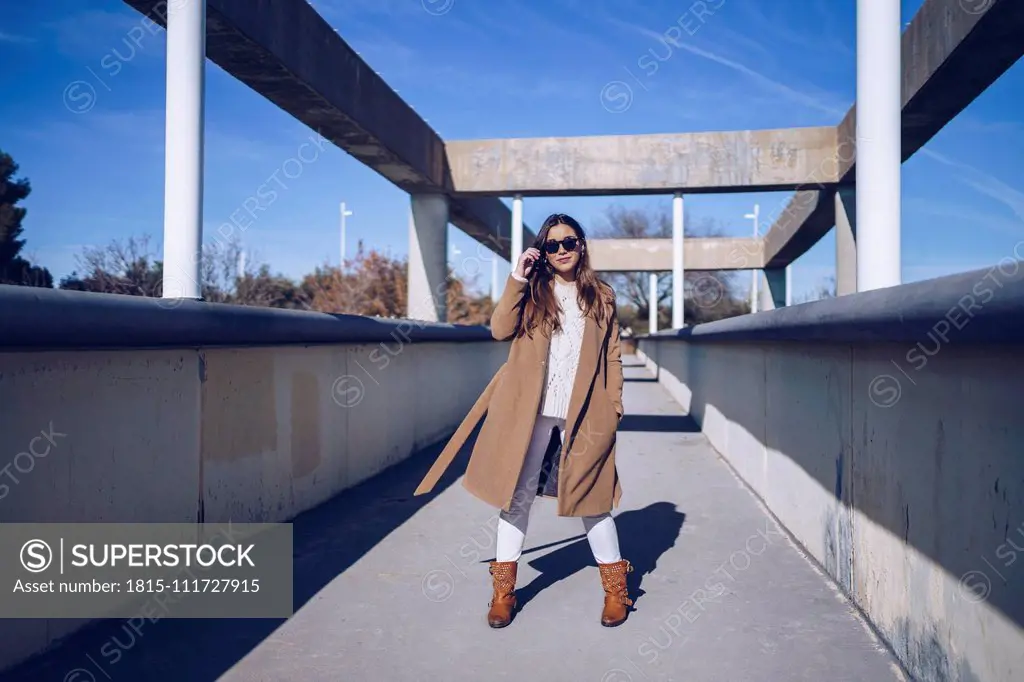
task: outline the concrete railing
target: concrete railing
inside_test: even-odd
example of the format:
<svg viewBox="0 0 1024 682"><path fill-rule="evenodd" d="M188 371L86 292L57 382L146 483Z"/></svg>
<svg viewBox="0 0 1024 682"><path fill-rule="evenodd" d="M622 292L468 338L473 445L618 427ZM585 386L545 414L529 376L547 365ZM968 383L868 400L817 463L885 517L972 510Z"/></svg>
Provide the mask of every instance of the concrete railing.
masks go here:
<svg viewBox="0 0 1024 682"><path fill-rule="evenodd" d="M507 344L494 342L487 327L470 327L188 302L173 308L156 299L0 286L0 518L0 522L270 522L287 520L451 434L507 355ZM13 664L84 625L80 620L3 620L0 631L0 668Z"/></svg>
<svg viewBox="0 0 1024 682"><path fill-rule="evenodd" d="M671 393L690 412L712 444L769 509L862 610L913 676L922 681L1012 682L1024 679L1024 357L1024 267L1005 260L1000 267L726 320L640 339L639 351Z"/></svg>

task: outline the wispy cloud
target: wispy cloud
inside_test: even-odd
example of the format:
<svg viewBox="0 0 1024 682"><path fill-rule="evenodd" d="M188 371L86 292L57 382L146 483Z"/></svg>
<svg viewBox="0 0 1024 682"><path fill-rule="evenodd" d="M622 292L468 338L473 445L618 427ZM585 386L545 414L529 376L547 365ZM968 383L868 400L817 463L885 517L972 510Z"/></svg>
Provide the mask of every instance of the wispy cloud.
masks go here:
<svg viewBox="0 0 1024 682"><path fill-rule="evenodd" d="M55 148L59 154L84 153L95 150L101 146L116 145L118 151L136 153L161 153L163 148L163 111L155 110L117 111L111 112L94 110L80 117L44 118L14 129L17 135L36 142L41 145Z"/></svg>
<svg viewBox="0 0 1024 682"><path fill-rule="evenodd" d="M19 44L26 44L35 42L35 39L30 37L11 33L2 31L0 31L0 43Z"/></svg>
<svg viewBox="0 0 1024 682"><path fill-rule="evenodd" d="M833 0L828 7L819 2L803 6L805 12L814 11L817 15L816 23L821 22L814 30L794 30L792 18L780 19L764 11L766 7L779 8L784 6L780 3L743 3L741 6L747 15L749 25L757 27L759 32L796 47L803 53L812 52L835 56L854 56L853 50L835 37L832 28L834 18L831 9L837 4Z"/></svg>
<svg viewBox="0 0 1024 682"><path fill-rule="evenodd" d="M520 44L545 47L538 50L529 49L539 56L549 56L563 49L566 56L583 51L591 61L598 54L613 57L618 56L607 41L587 31L584 22L592 8L570 23L556 21L533 8L537 5L528 5L517 0L506 0L500 6L505 10L500 13L495 11L498 5L474 3L472 12L467 11L467 15L478 35L482 29L504 35Z"/></svg>
<svg viewBox="0 0 1024 682"><path fill-rule="evenodd" d="M309 4L322 16L328 19L332 17L358 18L379 17L395 18L401 16L423 15L425 11L421 3L415 0L309 0Z"/></svg>
<svg viewBox="0 0 1024 682"><path fill-rule="evenodd" d="M32 126L16 129L17 135L60 150L82 152L107 147L114 147L121 151L137 155L160 156L164 153L165 113L163 109L116 110L106 111L97 109L81 116L56 118L37 121ZM263 137L247 137L236 132L230 127L207 120L205 128L205 155L208 161L279 161L294 155L296 146L309 136L309 130L299 127L272 142Z"/></svg>
<svg viewBox="0 0 1024 682"><path fill-rule="evenodd" d="M768 63L773 65L777 64L777 53L769 48L762 42L741 32L730 28L722 23L718 23L709 26L709 31L722 38L722 44L733 45L745 47L758 55L759 63Z"/></svg>
<svg viewBox="0 0 1024 682"><path fill-rule="evenodd" d="M968 261L962 260L922 259L918 258L911 262L905 259L902 268L902 282L907 283L934 279L991 267L999 262L999 257L988 260L980 260ZM819 286L835 276L834 265L801 264L798 260L792 266L792 277L794 288L793 297L796 302L814 293Z"/></svg>
<svg viewBox="0 0 1024 682"><path fill-rule="evenodd" d="M814 110L826 113L838 119L846 114L846 109L829 103L825 99L836 99L830 95L812 95L790 86L744 64L719 54L688 43L675 41L672 46L711 62L725 67L753 81L767 91ZM663 35L644 27L616 19L610 20L659 43L665 39Z"/></svg>
<svg viewBox="0 0 1024 682"><path fill-rule="evenodd" d="M972 116L962 115L952 122L965 132L1003 136L1009 135L1014 136L1020 136L1024 135L1024 122L1020 121L1000 121L996 120L990 121L983 120Z"/></svg>
<svg viewBox="0 0 1024 682"><path fill-rule="evenodd" d="M133 10L126 9L120 12L97 10L88 10L69 15L45 25L53 33L59 51L69 56L97 62L109 53L123 61L129 61L137 55L163 56L164 32L149 20Z"/></svg>
<svg viewBox="0 0 1024 682"><path fill-rule="evenodd" d="M938 218L944 220L955 220L962 223L987 229L1017 238L1024 236L1024 221L1010 219L1006 217L980 211L976 209L962 204L944 201L940 198L904 197L902 201L903 208L907 216L919 216L927 218Z"/></svg>
<svg viewBox="0 0 1024 682"><path fill-rule="evenodd" d="M1018 218L1024 221L1024 193L1008 185L1004 182L986 172L965 163L953 159L933 150L925 148L918 152L957 171L955 177L978 192L995 200L1010 208Z"/></svg>
<svg viewBox="0 0 1024 682"><path fill-rule="evenodd" d="M417 88L429 83L432 91L446 96L442 99L432 98L436 106L443 108L462 101L478 103L482 99L506 98L527 101L558 96L569 98L593 96L592 90L583 86L579 81L532 74L527 71L514 71L476 68L471 64L462 65L455 61L438 59L409 44L402 43L380 32L374 30L351 42L369 66L379 73L384 80L401 95L403 90ZM424 103L406 100L419 110Z"/></svg>
<svg viewBox="0 0 1024 682"><path fill-rule="evenodd" d="M837 3L833 0L814 0L814 7L822 22L822 29L819 33L825 43L839 54L848 57L855 57L855 50L838 36L837 23L845 23L849 25L849 20L854 10L851 6ZM844 18L836 12L837 8L847 10L847 14Z"/></svg>
<svg viewBox="0 0 1024 682"><path fill-rule="evenodd" d="M913 265L903 264L903 283L908 283L933 279L987 268L999 263L998 258L989 262L977 261L970 262L956 261L939 263L917 264Z"/></svg>

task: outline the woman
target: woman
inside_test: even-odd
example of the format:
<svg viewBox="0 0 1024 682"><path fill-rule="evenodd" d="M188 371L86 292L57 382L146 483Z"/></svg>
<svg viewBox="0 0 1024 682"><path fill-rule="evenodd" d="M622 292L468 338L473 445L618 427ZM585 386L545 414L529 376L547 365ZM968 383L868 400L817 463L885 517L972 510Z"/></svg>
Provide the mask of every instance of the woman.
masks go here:
<svg viewBox="0 0 1024 682"><path fill-rule="evenodd" d="M618 506L621 490L615 466L615 434L623 413L619 331L614 290L597 278L589 263L584 231L577 221L565 214L554 214L545 221L535 243L522 254L491 317L491 329L495 339L512 341L508 360L498 371L416 491L416 495L429 492L486 411L463 481L465 489L500 510L495 559L489 564L494 586L487 623L496 629L510 624L516 605L515 589L518 563L523 548L530 509L537 494L557 499L558 515L581 517L605 592L601 624L610 627L623 623L630 605L625 576L633 567L620 556L617 533L611 510ZM556 431L560 448L549 448Z"/></svg>

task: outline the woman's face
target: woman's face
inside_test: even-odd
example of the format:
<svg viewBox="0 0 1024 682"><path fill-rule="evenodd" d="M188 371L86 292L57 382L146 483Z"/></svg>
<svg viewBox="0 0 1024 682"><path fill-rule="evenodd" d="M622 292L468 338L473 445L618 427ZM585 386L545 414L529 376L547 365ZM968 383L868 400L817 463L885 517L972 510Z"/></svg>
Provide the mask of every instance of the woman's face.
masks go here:
<svg viewBox="0 0 1024 682"><path fill-rule="evenodd" d="M569 225L559 224L550 228L547 235L545 246L551 245L553 241L559 244L556 253L549 253L547 248L544 249L545 256L555 271L562 274L567 274L574 271L581 257L582 244L575 232ZM563 240L568 238L575 242L569 244L573 247L569 250Z"/></svg>

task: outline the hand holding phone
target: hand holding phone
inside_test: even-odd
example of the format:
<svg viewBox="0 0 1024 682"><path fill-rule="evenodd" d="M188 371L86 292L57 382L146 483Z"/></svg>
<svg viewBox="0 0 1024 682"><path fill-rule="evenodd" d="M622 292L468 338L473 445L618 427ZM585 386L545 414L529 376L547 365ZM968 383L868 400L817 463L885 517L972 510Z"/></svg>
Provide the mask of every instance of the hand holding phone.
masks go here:
<svg viewBox="0 0 1024 682"><path fill-rule="evenodd" d="M537 248L531 247L525 250L521 255L515 270L515 274L519 277L524 279L529 277L537 260L542 256Z"/></svg>

